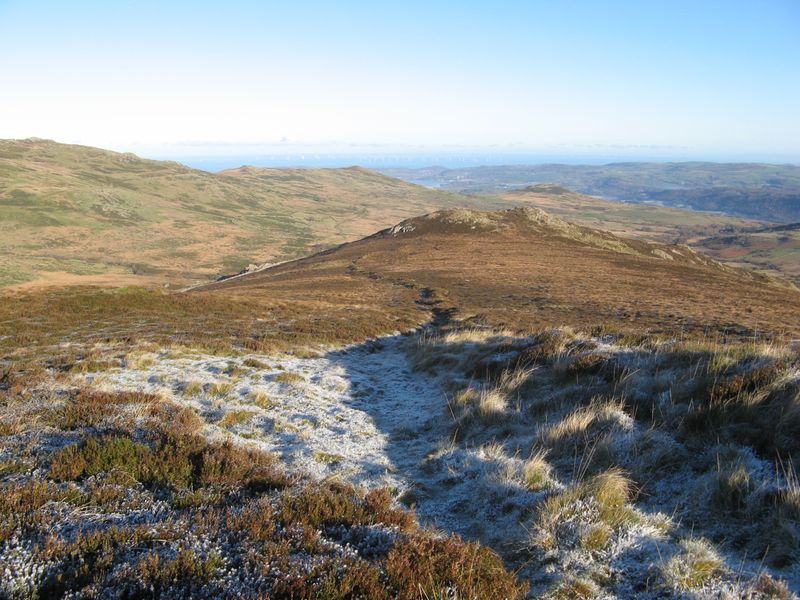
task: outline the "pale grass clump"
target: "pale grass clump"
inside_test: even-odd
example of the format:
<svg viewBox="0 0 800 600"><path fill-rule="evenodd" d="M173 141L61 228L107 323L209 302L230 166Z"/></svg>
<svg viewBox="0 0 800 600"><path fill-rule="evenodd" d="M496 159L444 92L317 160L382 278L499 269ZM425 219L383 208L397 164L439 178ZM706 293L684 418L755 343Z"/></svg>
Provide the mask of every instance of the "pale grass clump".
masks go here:
<svg viewBox="0 0 800 600"><path fill-rule="evenodd" d="M724 464L718 461L716 471L713 475L711 499L712 504L717 510L726 511L737 511L746 507L748 499L754 488L750 473L741 460L735 460Z"/></svg>
<svg viewBox="0 0 800 600"><path fill-rule="evenodd" d="M689 459L689 453L683 444L676 441L673 437L662 430L654 428L638 432L631 437L625 445L624 451L618 451L619 463L627 469L638 483L652 482L654 472L664 476L680 468Z"/></svg>
<svg viewBox="0 0 800 600"><path fill-rule="evenodd" d="M614 468L593 477L587 482L589 492L597 502L600 520L611 527L616 528L635 519L635 514L628 505L633 495L634 489L634 484L620 469Z"/></svg>
<svg viewBox="0 0 800 600"><path fill-rule="evenodd" d="M181 390L181 395L188 397L196 396L202 393L203 387L202 383L195 381L190 381L192 382L187 382Z"/></svg>
<svg viewBox="0 0 800 600"><path fill-rule="evenodd" d="M557 587L545 596L549 600L589 600L598 596L600 591L597 585L588 578L569 577L566 581L559 583Z"/></svg>
<svg viewBox="0 0 800 600"><path fill-rule="evenodd" d="M131 352L125 358L125 364L127 368L140 370L155 366L157 357L155 354L148 352L145 353L141 352Z"/></svg>
<svg viewBox="0 0 800 600"><path fill-rule="evenodd" d="M724 564L723 560L711 544L706 539L683 539L680 544L681 549L679 553L670 558L661 570L662 575L667 586L679 591L688 591L701 589L721 576L724 570Z"/></svg>
<svg viewBox="0 0 800 600"><path fill-rule="evenodd" d="M485 459L496 461L504 460L506 457L506 453L503 444L496 442L489 442L491 443L483 444L480 448L480 453Z"/></svg>
<svg viewBox="0 0 800 600"><path fill-rule="evenodd" d="M234 385L232 383L224 382L218 382L210 385L208 389L208 393L212 396L217 397L223 397L227 395L234 389Z"/></svg>
<svg viewBox="0 0 800 600"><path fill-rule="evenodd" d="M280 383L284 383L292 385L295 385L306 382L305 378L301 375L296 373L290 372L279 373L276 377L275 375L274 381Z"/></svg>
<svg viewBox="0 0 800 600"><path fill-rule="evenodd" d="M243 360L243 366L260 370L268 369L268 365L264 362L255 358L251 357Z"/></svg>
<svg viewBox="0 0 800 600"><path fill-rule="evenodd" d="M570 521L580 513L581 507L577 505L582 496L584 490L577 485L562 492L554 494L546 498L538 507L538 513L534 529L531 532L531 542L535 545L551 551L559 546L559 537L558 532L561 525Z"/></svg>
<svg viewBox="0 0 800 600"><path fill-rule="evenodd" d="M479 328L470 328L453 330L443 334L424 334L418 337L415 345L408 349L416 369L433 371L438 367L449 367L467 372L475 371L483 361L494 354L501 348L518 339L513 332L503 329Z"/></svg>
<svg viewBox="0 0 800 600"><path fill-rule="evenodd" d="M596 401L585 407L580 408L567 415L564 419L542 431L540 435L542 443L558 452L568 451L578 443L588 442L592 438L615 429L628 430L632 427L632 418L624 411L624 405L620 399L609 401Z"/></svg>
<svg viewBox="0 0 800 600"><path fill-rule="evenodd" d="M469 423L476 417L487 425L503 419L508 413L508 398L502 390L496 388L478 389L470 387L463 390L455 395L449 403L450 409L455 422Z"/></svg>
<svg viewBox="0 0 800 600"><path fill-rule="evenodd" d="M233 410L225 413L221 419L217 422L217 426L223 428L227 428L243 424L248 422L259 413L249 410Z"/></svg>
<svg viewBox="0 0 800 600"><path fill-rule="evenodd" d="M472 387L469 387L462 390L453 396L451 404L453 406L461 409L465 409L471 406L480 396L480 390Z"/></svg>
<svg viewBox="0 0 800 600"><path fill-rule="evenodd" d="M497 387L507 393L513 393L519 391L525 384L529 382L535 369L534 367L518 367L513 369L504 369L500 375Z"/></svg>
<svg viewBox="0 0 800 600"><path fill-rule="evenodd" d="M614 530L607 523L597 523L589 526L581 537L581 547L585 550L592 552L598 552L604 550L608 545Z"/></svg>
<svg viewBox="0 0 800 600"><path fill-rule="evenodd" d="M274 401L270 399L269 395L265 391L258 390L250 393L249 397L252 403L256 406L264 410L268 410L273 409L275 405Z"/></svg>
<svg viewBox="0 0 800 600"><path fill-rule="evenodd" d="M796 600L797 596L792 593L786 582L775 579L767 573L761 573L750 587L754 596L761 598L761 597L772 600Z"/></svg>
<svg viewBox="0 0 800 600"><path fill-rule="evenodd" d="M627 504L632 500L634 488L632 481L619 469L611 469L574 486L562 492L551 495L540 504L535 526L531 534L532 543L546 549L556 548L559 544L559 530L570 523L589 528L596 525L604 525L609 531L609 535L623 526L633 524L639 520L639 514Z"/></svg>
<svg viewBox="0 0 800 600"><path fill-rule="evenodd" d="M451 345L455 344L474 343L476 344L512 338L516 335L511 330L505 329L475 328L468 329L461 329L449 332L440 338L441 343Z"/></svg>
<svg viewBox="0 0 800 600"><path fill-rule="evenodd" d="M315 460L320 463L334 465L340 463L345 459L341 455L319 451L318 451L313 454Z"/></svg>
<svg viewBox="0 0 800 600"><path fill-rule="evenodd" d="M743 361L764 358L778 359L786 356L787 348L781 345L772 343L748 343L744 344L723 346L715 346L710 360L708 366L708 371L714 373L721 372Z"/></svg>
<svg viewBox="0 0 800 600"><path fill-rule="evenodd" d="M477 414L484 423L490 423L498 421L507 415L508 411L508 400L505 394L499 389L483 390L478 398L477 407Z"/></svg>
<svg viewBox="0 0 800 600"><path fill-rule="evenodd" d="M548 488L553 484L552 469L546 459L548 451L544 449L540 449L534 453L524 464L522 468L523 483L526 488L531 491L539 491Z"/></svg>
<svg viewBox="0 0 800 600"><path fill-rule="evenodd" d="M789 468L785 468L786 487L780 493L778 499L779 512L784 516L795 521L800 521L800 482L796 473L790 464Z"/></svg>

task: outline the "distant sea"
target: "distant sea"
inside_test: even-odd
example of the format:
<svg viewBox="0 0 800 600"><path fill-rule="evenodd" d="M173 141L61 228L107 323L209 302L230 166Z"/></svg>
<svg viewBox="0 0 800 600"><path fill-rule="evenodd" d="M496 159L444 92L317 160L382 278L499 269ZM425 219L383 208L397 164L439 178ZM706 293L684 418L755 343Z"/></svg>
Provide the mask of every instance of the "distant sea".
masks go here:
<svg viewBox="0 0 800 600"><path fill-rule="evenodd" d="M541 164L604 164L616 162L686 160L686 158L663 156L600 155L550 154L512 154L508 153L494 154L444 154L440 153L418 154L315 154L277 154L210 156L150 156L149 158L177 161L194 168L214 172L242 166L274 167L336 168L358 166L373 169L404 168L417 168L435 166L451 168L504 165Z"/></svg>

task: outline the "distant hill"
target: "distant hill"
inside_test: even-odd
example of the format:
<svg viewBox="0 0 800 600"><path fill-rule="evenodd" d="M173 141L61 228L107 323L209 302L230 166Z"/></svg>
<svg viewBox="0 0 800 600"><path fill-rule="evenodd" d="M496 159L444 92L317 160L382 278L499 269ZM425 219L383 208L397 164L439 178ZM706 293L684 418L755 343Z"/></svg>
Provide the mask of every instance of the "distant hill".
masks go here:
<svg viewBox="0 0 800 600"><path fill-rule="evenodd" d="M625 202L649 202L701 211L713 211L753 219L783 223L800 221L800 166L753 163L717 163L705 162L659 163L634 162L603 165L522 165L448 169L441 167L418 169L385 169L383 173L409 181L418 181L444 189L466 193L479 193L503 191L540 183L556 184L582 193Z"/></svg>
<svg viewBox="0 0 800 600"><path fill-rule="evenodd" d="M500 198L514 204L540 208L552 214L576 223L609 231L619 235L667 243L688 244L694 249L727 264L749 268L764 274L783 277L800 285L800 233L796 224L774 226L761 222L715 213L693 211L650 204L611 202L580 194L549 184L539 184L497 194Z"/></svg>
<svg viewBox="0 0 800 600"><path fill-rule="evenodd" d="M307 299L333 297L360 306L380 305L399 311L414 296L419 305L492 325L529 330L561 324L580 327L610 324L623 329L706 335L717 331L746 336L765 331L781 332L796 327L800 293L767 277L724 266L685 247L626 239L599 230L573 225L539 210L521 208L494 213L463 209L445 210L401 222L374 235L307 258L206 286L198 291L230 292L236 296L286 294Z"/></svg>
<svg viewBox="0 0 800 600"><path fill-rule="evenodd" d="M214 175L170 161L155 161L95 148L33 140L0 140L0 286L30 282L128 284L132 283L185 285L212 279L222 274L238 272L252 263L278 262L359 237L409 216L442 207L464 205L464 198L448 192L433 191L360 168L334 169L260 169L245 167Z"/></svg>
<svg viewBox="0 0 800 600"><path fill-rule="evenodd" d="M727 263L755 268L764 273L779 274L800 284L800 222L770 227L756 227L721 232L716 235L696 240L694 245L708 255Z"/></svg>

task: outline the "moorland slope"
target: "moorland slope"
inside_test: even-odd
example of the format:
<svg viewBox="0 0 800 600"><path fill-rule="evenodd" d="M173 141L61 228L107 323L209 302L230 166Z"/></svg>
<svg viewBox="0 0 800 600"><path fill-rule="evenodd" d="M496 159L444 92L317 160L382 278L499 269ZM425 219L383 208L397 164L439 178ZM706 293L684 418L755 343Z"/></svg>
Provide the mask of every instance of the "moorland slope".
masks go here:
<svg viewBox="0 0 800 600"><path fill-rule="evenodd" d="M785 333L797 335L800 293L784 282L717 263L686 247L652 243L619 237L606 232L571 224L537 209L521 208L492 213L463 209L446 210L411 219L372 236L311 257L207 286L199 291L257 294L284 293L290 288L296 297L347 296L353 305L369 304L379 298L387 306L412 290L419 294L418 302L488 324L530 331L555 324L585 327L613 324L616 328L674 334L754 336Z"/></svg>
<svg viewBox="0 0 800 600"><path fill-rule="evenodd" d="M464 199L453 194L429 190L359 168L335 169L258 169L245 167L216 174L193 169L175 162L146 160L134 155L37 139L0 141L0 286L37 282L52 284L149 284L181 286L240 271L248 265L282 261L344 241L356 239L406 217L440 207L463 205Z"/></svg>

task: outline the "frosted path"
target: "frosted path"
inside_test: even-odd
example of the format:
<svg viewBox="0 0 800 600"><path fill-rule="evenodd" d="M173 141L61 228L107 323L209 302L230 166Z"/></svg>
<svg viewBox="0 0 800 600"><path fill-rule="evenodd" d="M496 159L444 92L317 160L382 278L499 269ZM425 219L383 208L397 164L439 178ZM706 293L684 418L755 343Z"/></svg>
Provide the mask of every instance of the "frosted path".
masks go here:
<svg viewBox="0 0 800 600"><path fill-rule="evenodd" d="M413 485L408 475L446 435L446 401L438 378L412 371L402 346L408 339L397 335L314 358L252 355L232 358L201 355L172 356L169 352L142 357L138 362L146 365L87 375L87 379L99 388L111 390L137 390L162 394L197 411L207 424L206 433L212 437L227 437L280 455L288 469L320 479L336 475L367 487L388 486L400 493Z"/></svg>

